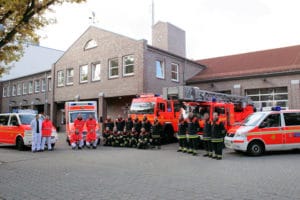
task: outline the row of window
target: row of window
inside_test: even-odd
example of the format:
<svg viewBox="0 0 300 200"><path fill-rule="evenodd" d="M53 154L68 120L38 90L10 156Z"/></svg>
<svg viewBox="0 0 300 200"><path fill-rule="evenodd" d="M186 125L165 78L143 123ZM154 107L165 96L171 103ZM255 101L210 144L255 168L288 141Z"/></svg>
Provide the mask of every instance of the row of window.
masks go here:
<svg viewBox="0 0 300 200"><path fill-rule="evenodd" d="M57 72L57 86L72 85L73 85L74 79L74 68L67 68L66 73L66 80L65 77L65 71L61 70ZM129 56L124 56L122 59L123 76L129 76L134 75L134 56L132 55L127 55ZM108 66L109 64L109 78L118 78L119 76L119 61L118 57L113 59L109 59ZM100 81L101 79L101 64L99 63L92 63L91 66L91 81ZM79 67L79 82L82 83L87 83L89 79L89 65L83 65Z"/></svg>
<svg viewBox="0 0 300 200"><path fill-rule="evenodd" d="M156 77L161 79L165 79L165 64L164 62L160 60L156 60L155 62L156 70ZM178 82L179 80L179 65L175 63L171 63L171 80L174 81Z"/></svg>
<svg viewBox="0 0 300 200"><path fill-rule="evenodd" d="M34 93L45 92L47 85L45 77L44 79L37 79L37 80L20 83L15 84L6 86L3 87L3 97L17 96L30 94ZM51 78L48 78L48 91L51 91Z"/></svg>

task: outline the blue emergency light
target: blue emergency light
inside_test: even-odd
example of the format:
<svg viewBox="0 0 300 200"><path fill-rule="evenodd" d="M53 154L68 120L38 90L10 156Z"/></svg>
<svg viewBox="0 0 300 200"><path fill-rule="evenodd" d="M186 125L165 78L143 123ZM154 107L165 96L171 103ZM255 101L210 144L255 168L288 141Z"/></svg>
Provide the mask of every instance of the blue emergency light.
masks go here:
<svg viewBox="0 0 300 200"><path fill-rule="evenodd" d="M273 106L271 110L274 111L281 111L281 107L279 106L275 106L274 108Z"/></svg>

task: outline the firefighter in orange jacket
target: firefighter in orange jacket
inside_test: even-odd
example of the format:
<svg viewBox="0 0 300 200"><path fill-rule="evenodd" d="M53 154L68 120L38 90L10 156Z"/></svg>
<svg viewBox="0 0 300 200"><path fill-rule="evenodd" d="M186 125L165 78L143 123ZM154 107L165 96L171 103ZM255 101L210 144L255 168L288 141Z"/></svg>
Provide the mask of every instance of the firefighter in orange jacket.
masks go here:
<svg viewBox="0 0 300 200"><path fill-rule="evenodd" d="M90 148L92 144L92 147L94 149L96 149L98 140L96 133L97 122L94 118L90 113L88 121L87 119L86 122L87 131L86 140L86 145L89 149Z"/></svg>
<svg viewBox="0 0 300 200"><path fill-rule="evenodd" d="M50 121L49 116L45 116L45 118L43 122L42 123L42 141L41 150L43 151L45 148L45 144L47 140L47 145L48 151L51 151L52 150L51 141L52 128L53 126L51 120Z"/></svg>
<svg viewBox="0 0 300 200"><path fill-rule="evenodd" d="M218 160L221 160L222 158L222 154L224 137L226 133L226 130L222 121L220 123L218 113L214 112L213 115L213 121L211 125L211 141L213 148L214 154L212 158L214 158Z"/></svg>
<svg viewBox="0 0 300 200"><path fill-rule="evenodd" d="M77 145L78 147L78 149L82 149L83 145L84 145L83 140L83 134L82 136L83 129L85 122L82 117L79 113L75 121L74 122L74 127L75 131L71 136L71 140L70 140L72 148L72 149L76 149Z"/></svg>

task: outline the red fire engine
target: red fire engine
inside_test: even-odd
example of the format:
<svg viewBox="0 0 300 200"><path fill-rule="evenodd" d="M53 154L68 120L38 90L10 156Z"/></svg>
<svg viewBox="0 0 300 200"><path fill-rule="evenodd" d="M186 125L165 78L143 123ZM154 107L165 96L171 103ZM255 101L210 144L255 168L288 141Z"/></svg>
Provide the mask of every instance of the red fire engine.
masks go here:
<svg viewBox="0 0 300 200"><path fill-rule="evenodd" d="M151 94L140 95L139 97L132 100L130 111L132 118L138 117L140 121L145 114L152 124L155 116L158 117L159 121L164 125L163 137L169 140L172 140L178 130L178 119L181 114L186 118L189 112L194 113L199 119L200 127L203 127L202 117L205 112L209 113L211 118L214 111L215 112L219 113L220 120L224 122L226 129L230 129L238 122L240 122L246 118L249 114L253 113L253 108L250 104L251 100L247 97L219 93L202 90L196 87L186 86L180 86L176 87L171 87L163 88L163 96ZM199 132L200 138L203 133Z"/></svg>

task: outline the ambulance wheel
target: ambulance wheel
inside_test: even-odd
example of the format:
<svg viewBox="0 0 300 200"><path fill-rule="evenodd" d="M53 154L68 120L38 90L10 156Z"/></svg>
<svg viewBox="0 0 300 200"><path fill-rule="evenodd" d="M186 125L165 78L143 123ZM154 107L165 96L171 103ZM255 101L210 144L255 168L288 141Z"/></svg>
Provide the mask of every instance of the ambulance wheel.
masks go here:
<svg viewBox="0 0 300 200"><path fill-rule="evenodd" d="M16 147L19 151L23 151L25 148L23 139L20 137L19 136L16 140Z"/></svg>
<svg viewBox="0 0 300 200"><path fill-rule="evenodd" d="M264 144L262 142L258 141L254 141L252 142L248 145L247 152L249 154L253 156L258 156L264 153Z"/></svg>

